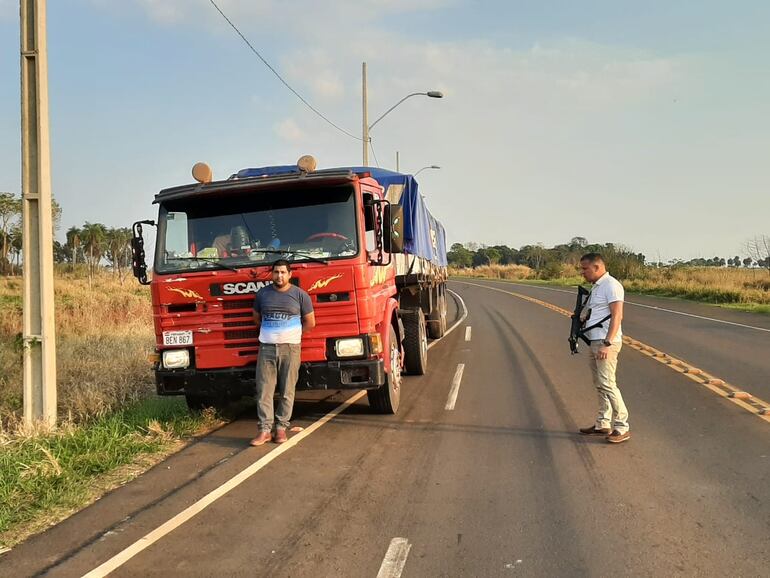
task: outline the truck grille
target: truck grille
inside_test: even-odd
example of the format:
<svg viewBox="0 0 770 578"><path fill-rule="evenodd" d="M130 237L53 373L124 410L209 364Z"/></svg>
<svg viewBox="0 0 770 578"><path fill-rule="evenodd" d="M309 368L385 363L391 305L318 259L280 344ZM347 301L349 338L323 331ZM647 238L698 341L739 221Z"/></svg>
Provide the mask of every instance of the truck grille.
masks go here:
<svg viewBox="0 0 770 578"><path fill-rule="evenodd" d="M254 321L250 319L246 319L242 321L234 321L224 322L223 325L225 327L238 327L249 326L254 327Z"/></svg>
<svg viewBox="0 0 770 578"><path fill-rule="evenodd" d="M237 300L223 301L223 310L244 309L249 309L253 308L254 303L254 299L253 298L249 299Z"/></svg>
<svg viewBox="0 0 770 578"><path fill-rule="evenodd" d="M252 330L235 330L225 331L224 336L225 340L235 340L258 339L259 332L256 329Z"/></svg>

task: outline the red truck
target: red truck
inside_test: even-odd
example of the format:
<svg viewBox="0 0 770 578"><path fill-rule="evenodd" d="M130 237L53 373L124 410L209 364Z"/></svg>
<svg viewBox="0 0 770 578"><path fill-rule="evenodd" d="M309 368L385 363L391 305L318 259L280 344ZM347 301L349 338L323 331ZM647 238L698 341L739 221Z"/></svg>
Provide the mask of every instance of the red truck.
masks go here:
<svg viewBox="0 0 770 578"><path fill-rule="evenodd" d="M270 280L270 264L280 258L292 262L292 281L308 292L315 308L316 326L302 341L302 362L297 389L366 389L370 406L378 413L398 412L403 372L422 375L427 369L427 339L443 336L447 322L445 229L428 212L413 176L367 167L350 167L316 170L313 157L303 157L297 165L243 169L226 180L212 181L210 168L199 163L192 172L199 182L161 190L153 202L159 206L158 220L134 222L132 245L134 274L142 284L150 284L157 352L154 368L159 395L185 395L190 408L217 406L255 391L254 373L259 343L252 316L253 295ZM142 225L158 226L152 274L148 281Z"/></svg>

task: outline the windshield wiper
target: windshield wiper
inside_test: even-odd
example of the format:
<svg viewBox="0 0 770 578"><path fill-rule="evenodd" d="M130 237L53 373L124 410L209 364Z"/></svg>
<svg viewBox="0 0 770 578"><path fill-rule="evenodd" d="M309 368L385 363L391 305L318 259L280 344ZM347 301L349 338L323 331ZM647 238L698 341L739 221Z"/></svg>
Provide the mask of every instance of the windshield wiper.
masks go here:
<svg viewBox="0 0 770 578"><path fill-rule="evenodd" d="M328 261L315 257L305 252L293 250L265 249L258 248L256 249L252 249L252 252L256 252L274 254L287 255L291 255L303 257L311 261L320 263L326 265L328 264Z"/></svg>
<svg viewBox="0 0 770 578"><path fill-rule="evenodd" d="M239 272L239 269L221 262L220 260L212 258L201 257L195 256L190 257L168 257L167 260L184 260L201 261L217 265L222 268L228 269L235 272Z"/></svg>

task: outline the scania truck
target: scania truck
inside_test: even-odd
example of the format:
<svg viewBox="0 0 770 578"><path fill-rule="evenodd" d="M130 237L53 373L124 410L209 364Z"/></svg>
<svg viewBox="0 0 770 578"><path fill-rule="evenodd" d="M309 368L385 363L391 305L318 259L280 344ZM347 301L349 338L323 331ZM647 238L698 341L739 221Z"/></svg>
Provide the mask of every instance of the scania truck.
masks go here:
<svg viewBox="0 0 770 578"><path fill-rule="evenodd" d="M410 175L369 167L347 167L317 170L314 157L305 156L295 165L243 169L223 180L214 180L209 166L199 162L192 171L196 182L161 190L155 197L158 219L133 223L133 270L140 283L150 285L156 345L153 365L159 395L184 395L191 408L220 405L255 391L255 365L260 344L252 314L254 294L271 280L271 263L284 258L292 264L292 281L308 292L314 307L317 327L304 336L298 389L366 389L370 406L376 413L396 413L400 403L403 373L421 375L428 369L428 338L441 339L447 327L447 271L445 229L427 210L416 180ZM147 226L158 227L151 273L145 257L143 228Z"/></svg>

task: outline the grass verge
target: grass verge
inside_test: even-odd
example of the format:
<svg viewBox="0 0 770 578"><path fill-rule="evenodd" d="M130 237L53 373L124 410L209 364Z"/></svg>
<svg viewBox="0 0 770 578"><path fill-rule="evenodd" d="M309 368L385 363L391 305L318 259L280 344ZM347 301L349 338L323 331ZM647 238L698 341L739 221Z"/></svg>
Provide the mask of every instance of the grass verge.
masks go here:
<svg viewBox="0 0 770 578"><path fill-rule="evenodd" d="M186 439L210 431L222 423L211 410L194 415L188 411L184 400L151 397L79 425L69 424L47 433L43 432L0 434L0 549L14 546L29 536L57 523L92 502L106 492L132 479L183 446Z"/></svg>
<svg viewBox="0 0 770 578"><path fill-rule="evenodd" d="M693 290L692 288L652 287L637 283L632 280L624 280L622 282L627 293L632 294L653 296L692 301L723 308L759 314L770 315L770 304L749 302L729 302L719 301L720 297L725 298L719 291L706 289L700 290ZM534 279L509 279L494 277L485 277L465 275L452 275L451 277L457 279L482 279L527 285L575 288L578 284L589 285L580 277L557 278L548 280ZM727 298L735 298L730 294Z"/></svg>

